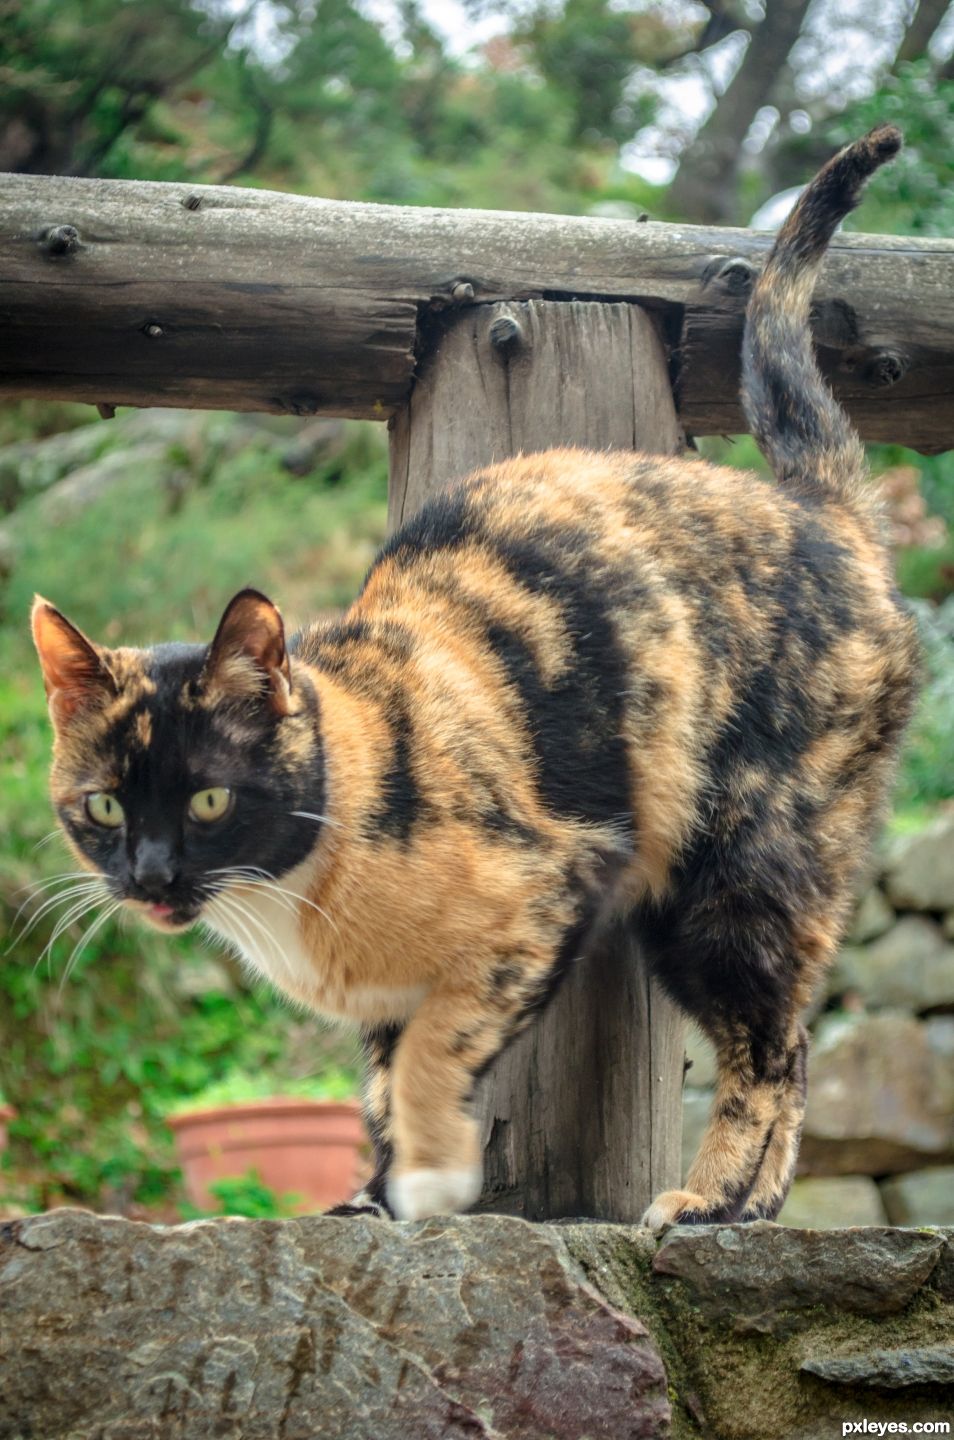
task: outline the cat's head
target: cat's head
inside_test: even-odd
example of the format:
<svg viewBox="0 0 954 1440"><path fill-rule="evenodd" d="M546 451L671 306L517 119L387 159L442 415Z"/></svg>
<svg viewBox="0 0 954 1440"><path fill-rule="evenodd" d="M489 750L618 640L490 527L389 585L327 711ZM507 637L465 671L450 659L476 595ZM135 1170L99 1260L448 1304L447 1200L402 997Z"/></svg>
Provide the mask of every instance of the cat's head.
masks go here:
<svg viewBox="0 0 954 1440"><path fill-rule="evenodd" d="M229 603L211 645L163 644L146 649L106 648L91 641L48 602L37 596L31 617L55 734L50 793L59 819L79 862L103 876L110 892L162 930L179 929L191 924L214 893L238 879L242 868L276 878L304 860L318 840L323 797L323 767L314 686L289 658L280 612L264 595L245 589Z"/></svg>

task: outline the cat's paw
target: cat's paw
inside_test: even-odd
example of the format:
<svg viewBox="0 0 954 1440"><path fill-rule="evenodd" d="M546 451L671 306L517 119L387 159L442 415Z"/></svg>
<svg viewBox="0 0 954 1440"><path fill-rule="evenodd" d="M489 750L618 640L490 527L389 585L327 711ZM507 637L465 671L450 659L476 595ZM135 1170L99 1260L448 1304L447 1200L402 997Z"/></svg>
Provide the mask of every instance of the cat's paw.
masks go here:
<svg viewBox="0 0 954 1440"><path fill-rule="evenodd" d="M704 1197L691 1191L679 1190L669 1190L658 1195L646 1211L642 1219L642 1225L658 1234L670 1226L679 1223L698 1223L706 1214L708 1208Z"/></svg>
<svg viewBox="0 0 954 1440"><path fill-rule="evenodd" d="M423 1169L409 1170L390 1176L387 1186L388 1203L396 1218L402 1220L419 1220L436 1215L453 1214L468 1208L478 1199L482 1185L482 1169L480 1164L452 1169Z"/></svg>
<svg viewBox="0 0 954 1440"><path fill-rule="evenodd" d="M339 1204L324 1212L325 1217L341 1218L346 1217L366 1216L374 1218L390 1219L394 1218L383 1196L378 1193L373 1195L369 1190L365 1189L356 1193L347 1201Z"/></svg>

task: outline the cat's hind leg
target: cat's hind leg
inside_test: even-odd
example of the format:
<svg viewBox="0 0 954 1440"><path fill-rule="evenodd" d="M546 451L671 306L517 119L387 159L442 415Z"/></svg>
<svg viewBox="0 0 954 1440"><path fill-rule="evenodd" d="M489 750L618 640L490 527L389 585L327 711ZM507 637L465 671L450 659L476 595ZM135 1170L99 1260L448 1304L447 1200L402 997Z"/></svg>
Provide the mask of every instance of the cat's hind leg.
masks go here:
<svg viewBox="0 0 954 1440"><path fill-rule="evenodd" d="M666 989L712 1040L717 1056L717 1086L709 1122L683 1188L656 1196L643 1221L656 1231L674 1223L717 1223L775 1217L783 1204L794 1172L805 1102L806 1037L800 1014L835 951L845 908L841 894L827 897L824 905L799 896L797 884L760 889L751 884L746 889L724 886L681 895L676 910L649 923L647 938L651 966Z"/></svg>
<svg viewBox="0 0 954 1440"><path fill-rule="evenodd" d="M808 1036L803 1027L799 1027L798 1042L792 1054L789 1074L784 1095L762 1162L740 1218L744 1221L759 1219L775 1220L787 1197L795 1171L806 1102Z"/></svg>
<svg viewBox="0 0 954 1440"><path fill-rule="evenodd" d="M664 1192L656 1198L644 1217L644 1224L657 1231L675 1223L722 1223L752 1218L779 1209L790 1182L802 1115L789 1100L795 1075L804 1076L804 1032L795 1017L787 1016L769 1030L754 1031L743 1021L721 1023L714 1037L718 1062L717 1088L709 1123L683 1189Z"/></svg>

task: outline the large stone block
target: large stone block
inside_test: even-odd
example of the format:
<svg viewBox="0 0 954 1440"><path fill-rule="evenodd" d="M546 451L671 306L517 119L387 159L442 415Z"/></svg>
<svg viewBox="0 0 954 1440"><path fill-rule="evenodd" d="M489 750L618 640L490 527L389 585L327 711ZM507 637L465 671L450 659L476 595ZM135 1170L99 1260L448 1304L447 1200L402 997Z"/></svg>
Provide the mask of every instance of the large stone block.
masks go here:
<svg viewBox="0 0 954 1440"><path fill-rule="evenodd" d="M858 904L846 937L849 945L862 945L886 932L895 921L895 912L879 888L873 885L865 893Z"/></svg>
<svg viewBox="0 0 954 1440"><path fill-rule="evenodd" d="M828 994L837 995L849 991L858 991L871 1009L892 1007L920 1012L954 1005L954 944L949 943L936 923L921 915L906 915L872 943L863 947L847 947L838 956L828 979Z"/></svg>
<svg viewBox="0 0 954 1440"><path fill-rule="evenodd" d="M954 815L944 815L918 833L896 839L891 845L886 862L885 887L889 899L896 908L943 912L954 908Z"/></svg>
<svg viewBox="0 0 954 1440"><path fill-rule="evenodd" d="M850 1226L884 1226L889 1219L875 1181L867 1176L837 1176L833 1177L808 1177L796 1179L778 1219L778 1224L809 1229L839 1229Z"/></svg>
<svg viewBox="0 0 954 1440"><path fill-rule="evenodd" d="M932 1030L909 1017L888 1014L829 1019L819 1028L808 1061L808 1098L799 1165L800 1173L816 1175L866 1174L879 1176L954 1160L954 1066L932 1042Z"/></svg>
<svg viewBox="0 0 954 1440"><path fill-rule="evenodd" d="M954 1166L940 1166L936 1168L913 1172L886 1180L880 1188L888 1218L892 1224L908 1226L954 1226Z"/></svg>
<svg viewBox="0 0 954 1440"><path fill-rule="evenodd" d="M866 1317L884 1317L902 1311L934 1272L944 1247L943 1236L910 1230L863 1228L835 1231L800 1230L759 1221L749 1225L676 1227L664 1237L651 1267L657 1276L680 1280L688 1289L701 1316L737 1334L785 1335L808 1327L815 1312L826 1310Z"/></svg>
<svg viewBox="0 0 954 1440"><path fill-rule="evenodd" d="M169 1229L62 1210L4 1226L0 1257L3 1381L0 1391L0 1435L21 1440L376 1440L493 1440L511 1436L547 1440L652 1440L669 1434L670 1410L662 1361L642 1322L613 1308L586 1283L556 1231L501 1217L437 1220L406 1226L383 1221L318 1218L280 1222L216 1221Z"/></svg>

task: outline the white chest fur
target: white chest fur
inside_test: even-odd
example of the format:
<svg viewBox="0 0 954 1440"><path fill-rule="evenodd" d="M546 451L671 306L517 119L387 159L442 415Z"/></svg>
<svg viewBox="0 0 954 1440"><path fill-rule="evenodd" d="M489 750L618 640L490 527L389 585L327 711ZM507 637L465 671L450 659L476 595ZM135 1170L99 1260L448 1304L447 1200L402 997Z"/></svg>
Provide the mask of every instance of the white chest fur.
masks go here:
<svg viewBox="0 0 954 1440"><path fill-rule="evenodd" d="M316 989L315 968L305 948L299 920L299 901L279 895L261 885L231 887L205 907L203 919L219 938L231 944L243 960L258 973L286 992L300 998Z"/></svg>
<svg viewBox="0 0 954 1440"><path fill-rule="evenodd" d="M264 884L232 886L205 906L202 919L217 937L231 945L249 967L296 1000L328 1016L363 1023L408 1020L426 994L425 986L344 985L333 964L334 946L329 944L327 954L319 956L311 952L302 932L300 917L308 902L300 897L308 876L292 873L281 878L282 894ZM333 920L322 918L321 923L333 928Z"/></svg>

